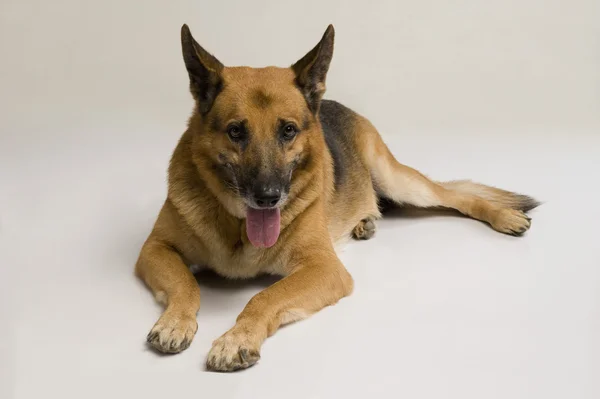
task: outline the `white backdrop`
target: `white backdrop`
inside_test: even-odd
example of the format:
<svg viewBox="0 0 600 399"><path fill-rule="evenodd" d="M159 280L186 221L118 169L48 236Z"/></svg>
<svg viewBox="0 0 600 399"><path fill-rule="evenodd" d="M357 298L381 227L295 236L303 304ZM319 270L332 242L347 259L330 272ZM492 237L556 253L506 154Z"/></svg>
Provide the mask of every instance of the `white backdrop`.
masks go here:
<svg viewBox="0 0 600 399"><path fill-rule="evenodd" d="M0 398L62 397L157 397L186 395L234 398L267 397L310 398L354 397L461 398L599 398L600 277L597 233L600 167L600 2L594 0L416 1L96 1L1 1L0 10L0 281L2 295L0 327ZM227 65L289 65L315 45L329 22L336 27L336 45L326 97L340 101L371 118L400 160L440 180L467 177L537 196L547 202L535 212L532 230L522 239L501 236L480 223L461 218L413 214L381 221L375 240L350 244L342 258L356 279L356 294L310 319L280 331L265 344L259 365L234 376L205 373L201 367L212 340L229 328L247 300L267 282L228 284L214 278L200 282L203 296L197 337L188 352L172 357L157 356L144 346L144 338L161 311L147 291L131 274L137 254L164 198L167 161L193 107L179 45L179 28L187 22L197 40Z"/></svg>

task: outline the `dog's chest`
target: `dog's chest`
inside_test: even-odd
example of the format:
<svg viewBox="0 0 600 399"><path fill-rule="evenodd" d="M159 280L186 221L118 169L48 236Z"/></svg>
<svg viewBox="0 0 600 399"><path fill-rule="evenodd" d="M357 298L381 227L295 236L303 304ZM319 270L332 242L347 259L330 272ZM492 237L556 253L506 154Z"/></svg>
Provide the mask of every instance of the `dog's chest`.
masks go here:
<svg viewBox="0 0 600 399"><path fill-rule="evenodd" d="M240 229L236 235L234 231L223 232L215 229L208 235L206 229L188 242L184 250L187 263L201 266L212 270L226 277L235 278L250 278L264 273L275 274L283 274L281 263L277 261L273 255L275 251L256 248L249 243L244 231Z"/></svg>

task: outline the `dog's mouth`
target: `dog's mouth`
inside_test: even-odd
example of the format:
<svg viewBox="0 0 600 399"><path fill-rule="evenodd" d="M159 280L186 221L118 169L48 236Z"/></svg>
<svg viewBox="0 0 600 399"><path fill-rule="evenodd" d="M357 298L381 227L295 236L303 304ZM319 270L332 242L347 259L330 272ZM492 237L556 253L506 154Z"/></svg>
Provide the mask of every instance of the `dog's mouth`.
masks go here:
<svg viewBox="0 0 600 399"><path fill-rule="evenodd" d="M246 213L246 228L248 238L252 245L259 248L268 248L273 246L277 241L280 234L281 214L279 207L258 209L248 207Z"/></svg>

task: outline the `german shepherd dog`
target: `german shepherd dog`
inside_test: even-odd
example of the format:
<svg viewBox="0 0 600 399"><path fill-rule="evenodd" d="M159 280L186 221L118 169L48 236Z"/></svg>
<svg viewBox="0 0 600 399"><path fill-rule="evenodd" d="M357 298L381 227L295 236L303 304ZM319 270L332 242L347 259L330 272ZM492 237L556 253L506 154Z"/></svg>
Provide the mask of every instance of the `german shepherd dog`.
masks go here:
<svg viewBox="0 0 600 399"><path fill-rule="evenodd" d="M289 68L226 67L196 42L186 24L181 31L182 50L195 107L186 130L173 153L169 169L168 194L151 234L143 246L136 265L136 273L150 288L166 309L147 336L148 343L160 352L178 353L189 346L197 330L196 316L200 306L200 289L189 266L202 265L227 278L249 278L262 274L276 274L284 277L253 297L238 317L234 326L214 342L206 361L208 370L232 371L253 366L259 359L262 342L282 325L302 319L350 294L354 281L336 254L334 245L345 238L368 239L374 236L376 220L381 217L381 201L427 208L436 207L449 208L486 223L501 233L521 236L530 226L531 220L525 213L539 204L530 197L467 181L435 182L395 159L372 124L365 118L336 102L322 99L334 45L334 28L329 26L318 44Z"/></svg>

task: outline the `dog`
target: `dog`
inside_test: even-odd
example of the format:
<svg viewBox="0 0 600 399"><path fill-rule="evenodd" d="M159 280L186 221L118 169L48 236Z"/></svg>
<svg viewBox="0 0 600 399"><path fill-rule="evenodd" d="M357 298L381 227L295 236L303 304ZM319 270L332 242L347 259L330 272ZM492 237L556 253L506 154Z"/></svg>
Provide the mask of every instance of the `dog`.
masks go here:
<svg viewBox="0 0 600 399"><path fill-rule="evenodd" d="M326 77L334 49L334 28L330 25L317 45L289 68L226 67L196 42L186 24L181 31L182 50L195 107L187 128L173 153L169 168L168 194L151 233L143 246L134 270L166 308L146 338L149 345L162 353L179 353L189 346L197 330L196 316L200 306L200 289L189 266L202 265L227 278L251 278L261 274L281 275L281 279L253 297L239 315L234 326L214 342L205 362L208 370L233 371L250 367L259 360L262 343L282 325L303 319L351 294L354 281L335 253L335 244L344 238L369 239L375 234L375 221L381 217L381 201L424 208L449 208L486 223L501 233L521 235L530 227L531 219L524 213L540 205L531 197L468 181L436 182L396 160L373 125L365 118L339 103L324 99Z"/></svg>

